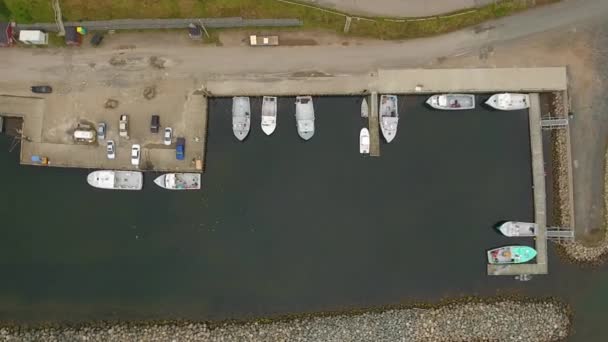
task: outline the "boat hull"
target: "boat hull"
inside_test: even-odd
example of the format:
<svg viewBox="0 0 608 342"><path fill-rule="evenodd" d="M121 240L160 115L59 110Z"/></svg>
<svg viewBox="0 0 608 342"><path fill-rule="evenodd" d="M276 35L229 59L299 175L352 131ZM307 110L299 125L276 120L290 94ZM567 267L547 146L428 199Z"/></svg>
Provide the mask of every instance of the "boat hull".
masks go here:
<svg viewBox="0 0 608 342"><path fill-rule="evenodd" d="M426 102L429 106L435 109L442 110L449 110L453 111L462 110L469 110L475 108L475 96L471 94L437 94L439 95L434 95L428 98Z"/></svg>
<svg viewBox="0 0 608 342"><path fill-rule="evenodd" d="M362 128L360 132L360 153L363 154L369 154L370 144L370 139L369 130L366 128Z"/></svg>
<svg viewBox="0 0 608 342"><path fill-rule="evenodd" d="M490 97L485 103L489 106L495 109L505 111L509 111L520 110L529 108L529 94L507 93L503 93L501 94L495 94Z"/></svg>
<svg viewBox="0 0 608 342"><path fill-rule="evenodd" d="M531 247L525 246L507 246L494 249L487 252L488 262L490 264L516 264L525 263L530 261L535 258L537 254L536 250Z"/></svg>
<svg viewBox="0 0 608 342"><path fill-rule="evenodd" d="M531 237L536 236L536 223L517 222L513 221L508 221L500 225L498 229L504 235L508 237Z"/></svg>
<svg viewBox="0 0 608 342"><path fill-rule="evenodd" d="M314 125L315 118L314 107L312 97L308 96L300 96L296 98L296 114L295 112L297 130L300 137L304 140L310 140L314 136L315 130L315 123Z"/></svg>
<svg viewBox="0 0 608 342"><path fill-rule="evenodd" d="M380 128L383 136L386 142L389 143L393 141L396 136L398 128L399 115L398 110L398 100L397 96L393 95L382 95L380 101L380 119Z"/></svg>
<svg viewBox="0 0 608 342"><path fill-rule="evenodd" d="M262 107L261 126L262 130L266 135L270 135L274 132L276 128L277 116L277 98L269 96L263 96Z"/></svg>
<svg viewBox="0 0 608 342"><path fill-rule="evenodd" d="M232 116L233 132L235 136L239 141L243 141L248 135L250 130L250 118L251 114L249 97L234 97L233 99Z"/></svg>
<svg viewBox="0 0 608 342"><path fill-rule="evenodd" d="M164 174L158 177L153 182L160 187L169 190L199 190L201 187L201 175L197 173L171 173L167 174Z"/></svg>
<svg viewBox="0 0 608 342"><path fill-rule="evenodd" d="M364 118L368 118L369 114L369 107L366 98L364 97L361 104L361 117Z"/></svg>
<svg viewBox="0 0 608 342"><path fill-rule="evenodd" d="M110 190L141 190L143 187L143 173L136 171L125 171L103 170L99 170L90 173L87 177L87 181L90 186L101 189Z"/></svg>

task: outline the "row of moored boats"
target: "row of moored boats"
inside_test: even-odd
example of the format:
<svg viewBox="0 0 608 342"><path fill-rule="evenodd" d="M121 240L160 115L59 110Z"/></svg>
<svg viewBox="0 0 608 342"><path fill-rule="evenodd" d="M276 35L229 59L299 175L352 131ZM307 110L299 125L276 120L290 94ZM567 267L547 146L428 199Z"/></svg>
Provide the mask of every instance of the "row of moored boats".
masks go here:
<svg viewBox="0 0 608 342"><path fill-rule="evenodd" d="M489 264L517 264L529 262L536 257L537 252L534 248L527 246L511 245L513 246L505 246L489 250L487 254ZM512 221L508 221L501 224L498 229L502 234L508 237L536 237L537 227L535 223L518 222Z"/></svg>
<svg viewBox="0 0 608 342"><path fill-rule="evenodd" d="M90 173L87 177L88 184L96 188L115 190L141 190L143 187L143 173L138 171L99 170ZM168 173L158 176L153 182L162 188L172 190L197 190L201 188L201 174L197 173Z"/></svg>

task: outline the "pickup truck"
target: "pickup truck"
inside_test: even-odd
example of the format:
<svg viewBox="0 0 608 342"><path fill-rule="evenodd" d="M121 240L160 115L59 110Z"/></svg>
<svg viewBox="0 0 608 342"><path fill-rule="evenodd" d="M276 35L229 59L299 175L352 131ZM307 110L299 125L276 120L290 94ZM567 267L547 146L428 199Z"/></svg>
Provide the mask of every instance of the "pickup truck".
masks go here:
<svg viewBox="0 0 608 342"><path fill-rule="evenodd" d="M177 138L176 143L176 159L179 160L184 160L185 156L185 138Z"/></svg>
<svg viewBox="0 0 608 342"><path fill-rule="evenodd" d="M119 124L119 136L125 138L129 139L128 132L128 115L124 114L123 113L120 117Z"/></svg>

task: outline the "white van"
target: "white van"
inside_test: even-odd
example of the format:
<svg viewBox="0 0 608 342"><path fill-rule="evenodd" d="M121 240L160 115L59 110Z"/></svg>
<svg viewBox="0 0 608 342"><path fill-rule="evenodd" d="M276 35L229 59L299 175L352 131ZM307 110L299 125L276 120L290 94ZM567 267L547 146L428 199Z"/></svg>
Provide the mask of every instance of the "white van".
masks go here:
<svg viewBox="0 0 608 342"><path fill-rule="evenodd" d="M94 130L90 130L79 129L75 130L73 135L74 139L76 142L85 143L91 143L95 142L96 137L96 133Z"/></svg>

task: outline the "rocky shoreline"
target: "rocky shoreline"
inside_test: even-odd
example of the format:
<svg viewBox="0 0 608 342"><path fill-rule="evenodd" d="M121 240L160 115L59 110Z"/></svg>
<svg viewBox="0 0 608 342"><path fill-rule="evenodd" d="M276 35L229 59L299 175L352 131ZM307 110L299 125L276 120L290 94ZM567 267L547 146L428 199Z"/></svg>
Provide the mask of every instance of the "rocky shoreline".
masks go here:
<svg viewBox="0 0 608 342"><path fill-rule="evenodd" d="M103 323L68 327L23 327L17 326L0 328L0 341L202 341L315 341L464 341L563 341L568 337L572 320L569 307L554 299L528 300L501 299L495 300L470 300L446 303L435 306L392 309L360 313L308 316L278 320L243 323L226 323L218 325L210 325L205 323L175 322L131 324L127 323Z"/></svg>

